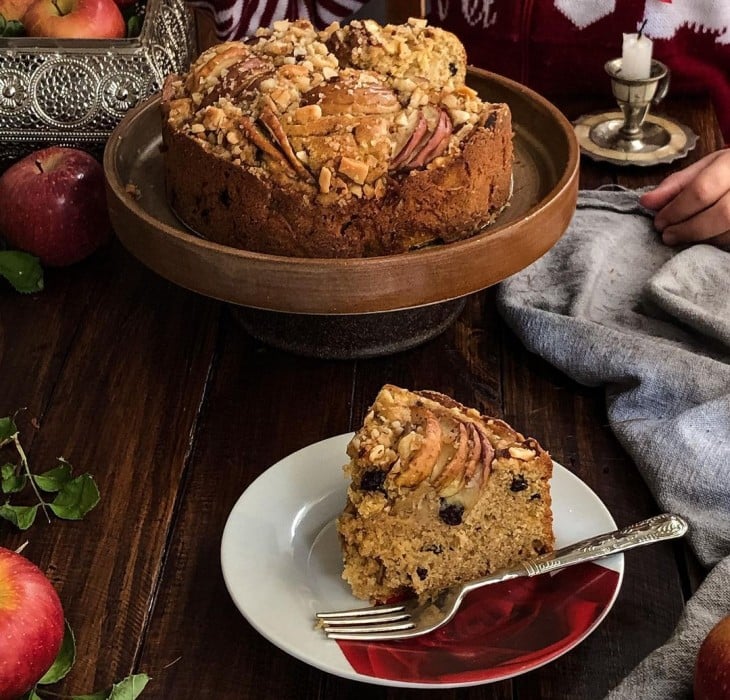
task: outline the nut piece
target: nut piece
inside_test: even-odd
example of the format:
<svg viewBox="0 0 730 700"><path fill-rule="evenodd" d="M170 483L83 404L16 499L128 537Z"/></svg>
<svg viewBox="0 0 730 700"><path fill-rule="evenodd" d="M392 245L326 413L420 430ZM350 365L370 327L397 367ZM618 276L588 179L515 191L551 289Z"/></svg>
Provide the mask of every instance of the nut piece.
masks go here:
<svg viewBox="0 0 730 700"><path fill-rule="evenodd" d="M511 457L521 461L527 461L535 458L536 454L534 450L526 448L514 446L510 446L508 450Z"/></svg>
<svg viewBox="0 0 730 700"><path fill-rule="evenodd" d="M356 183L361 185L365 183L369 169L368 165L359 161L354 160L348 157L342 156L338 170Z"/></svg>
<svg viewBox="0 0 730 700"><path fill-rule="evenodd" d="M326 166L321 169L318 181L319 188L322 193L329 193L331 187L332 179L332 173L330 169Z"/></svg>
<svg viewBox="0 0 730 700"><path fill-rule="evenodd" d="M303 124L322 118L322 110L320 105L316 104L311 104L295 109L292 116L294 123Z"/></svg>

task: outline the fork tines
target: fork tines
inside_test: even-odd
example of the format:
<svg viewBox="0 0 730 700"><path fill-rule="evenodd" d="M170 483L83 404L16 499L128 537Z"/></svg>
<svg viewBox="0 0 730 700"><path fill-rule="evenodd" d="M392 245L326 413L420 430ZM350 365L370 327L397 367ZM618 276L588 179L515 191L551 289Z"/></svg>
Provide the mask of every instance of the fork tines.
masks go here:
<svg viewBox="0 0 730 700"><path fill-rule="evenodd" d="M334 639L366 639L368 634L399 633L413 628L414 624L404 605L400 604L396 604L340 611L324 612L317 613L316 616L320 622L327 637Z"/></svg>

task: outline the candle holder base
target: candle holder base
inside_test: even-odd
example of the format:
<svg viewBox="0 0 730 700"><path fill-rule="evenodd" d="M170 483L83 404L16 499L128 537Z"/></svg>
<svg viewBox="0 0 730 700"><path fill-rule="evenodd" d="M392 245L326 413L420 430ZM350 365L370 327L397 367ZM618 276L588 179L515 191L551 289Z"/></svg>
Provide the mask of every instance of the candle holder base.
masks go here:
<svg viewBox="0 0 730 700"><path fill-rule="evenodd" d="M667 117L648 114L636 133L628 133L624 128L625 121L623 113L619 111L612 111L583 115L574 122L574 127L582 153L594 160L620 165L650 166L670 162L684 157L696 146L697 136L690 128Z"/></svg>

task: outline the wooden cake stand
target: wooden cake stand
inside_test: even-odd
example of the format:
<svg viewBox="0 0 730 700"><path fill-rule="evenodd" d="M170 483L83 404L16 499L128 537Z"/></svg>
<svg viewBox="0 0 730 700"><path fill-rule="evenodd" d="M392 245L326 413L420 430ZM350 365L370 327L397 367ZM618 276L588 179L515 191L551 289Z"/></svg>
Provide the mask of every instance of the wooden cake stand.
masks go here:
<svg viewBox="0 0 730 700"><path fill-rule="evenodd" d="M365 357L385 354L410 348L441 333L460 313L465 296L494 284L529 265L547 251L565 231L573 215L577 198L579 150L573 126L550 102L518 83L485 71L470 69L467 82L487 101L507 103L512 109L515 153L513 198L494 224L465 240L398 255L351 259L294 258L245 251L210 242L186 229L173 214L166 200L162 165L159 96L154 96L128 113L110 137L104 156L110 214L115 231L124 246L143 263L163 277L190 290L237 305L236 314L252 335L274 346L299 353L323 357Z"/></svg>

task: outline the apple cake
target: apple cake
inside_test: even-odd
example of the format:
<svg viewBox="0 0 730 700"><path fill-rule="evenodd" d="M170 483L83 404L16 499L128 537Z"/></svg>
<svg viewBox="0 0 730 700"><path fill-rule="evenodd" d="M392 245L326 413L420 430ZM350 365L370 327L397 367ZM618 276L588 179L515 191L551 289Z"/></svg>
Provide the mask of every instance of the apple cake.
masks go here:
<svg viewBox="0 0 730 700"><path fill-rule="evenodd" d="M430 391L410 391L388 384L381 389L363 423L348 445L349 464L344 468L351 481L347 494L347 503L337 523L344 559L343 576L357 597L380 603L408 593L426 597L454 584L472 579L554 549L550 485L553 461L533 438L526 438L501 420L486 417L442 394Z"/></svg>
<svg viewBox="0 0 730 700"><path fill-rule="evenodd" d="M186 75L167 77L161 97L164 170L169 203L180 219L200 235L225 245L270 254L303 257L361 257L401 253L433 243L454 241L471 235L494 220L510 199L513 156L511 115L507 104L485 102L465 83L467 55L455 35L416 19L402 25L382 26L368 19L341 26L336 23L319 32L307 20L277 22L244 41L223 42L201 53Z"/></svg>

